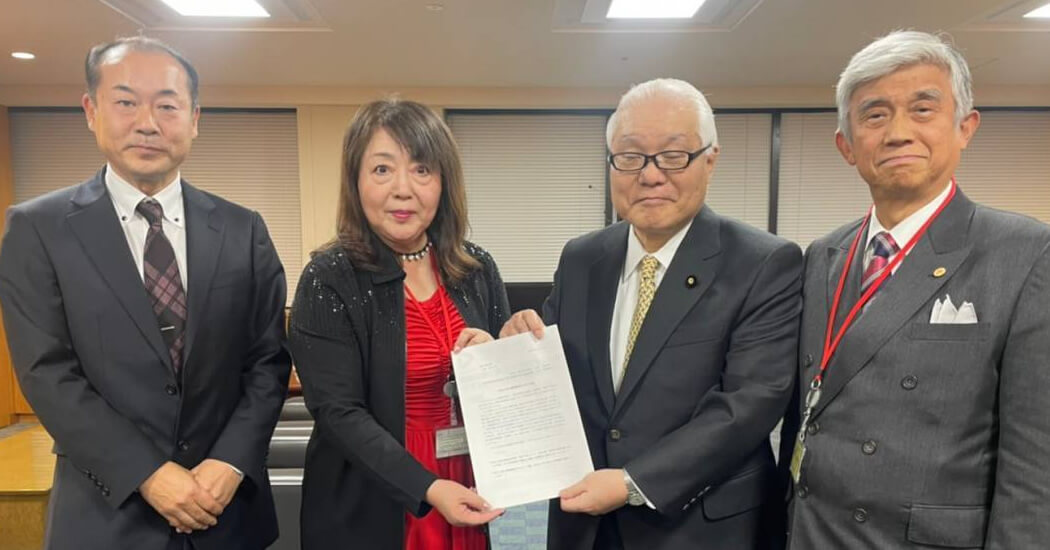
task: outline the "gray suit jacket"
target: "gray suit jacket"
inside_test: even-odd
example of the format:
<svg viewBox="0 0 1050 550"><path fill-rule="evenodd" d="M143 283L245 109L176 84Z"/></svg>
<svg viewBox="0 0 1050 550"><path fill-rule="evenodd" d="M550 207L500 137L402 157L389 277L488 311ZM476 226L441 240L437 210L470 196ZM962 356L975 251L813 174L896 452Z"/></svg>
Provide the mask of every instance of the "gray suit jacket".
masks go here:
<svg viewBox="0 0 1050 550"><path fill-rule="evenodd" d="M790 524L792 550L839 548L977 548L1010 550L1044 548L1050 540L1050 364L1050 228L1028 218L975 205L960 191L845 335L829 367L822 398L808 429L806 457L800 482L793 490ZM800 349L800 384L783 435L782 456L790 456L800 410L798 406L820 364L830 302L851 241L860 225L858 220L813 243L807 252L803 325ZM977 325L930 324L933 302L949 294L956 307L966 300L976 305ZM853 265L840 309L848 309L858 299L862 249Z"/></svg>
<svg viewBox="0 0 1050 550"><path fill-rule="evenodd" d="M215 527L191 536L197 550L260 549L276 539L276 516L265 465L266 450L285 395L291 362L284 343L285 278L270 238L259 215L183 183L187 235L188 315L182 379L176 381L168 352L100 172L93 179L10 208L0 258L0 298L13 364L25 395L56 444L57 461L45 545L48 550L165 549L173 534L166 521L136 492L139 485L163 463L170 460L189 468L210 457L228 462L245 473L245 479Z"/></svg>
<svg viewBox="0 0 1050 550"><path fill-rule="evenodd" d="M776 546L780 533L763 525L767 513L782 510L783 500L773 493L775 466L768 435L782 415L791 395L799 320L802 255L797 245L717 214L705 206L695 219L662 280L640 332L619 393L613 391L609 353L609 336L618 282L625 257L629 225L623 222L569 242L562 253L552 292L544 307L544 322L558 323L595 468L626 468L656 508L626 506L613 513L626 550L677 550L685 548L744 550ZM562 512L556 500L552 503L548 543L551 550L595 548L600 518Z"/></svg>

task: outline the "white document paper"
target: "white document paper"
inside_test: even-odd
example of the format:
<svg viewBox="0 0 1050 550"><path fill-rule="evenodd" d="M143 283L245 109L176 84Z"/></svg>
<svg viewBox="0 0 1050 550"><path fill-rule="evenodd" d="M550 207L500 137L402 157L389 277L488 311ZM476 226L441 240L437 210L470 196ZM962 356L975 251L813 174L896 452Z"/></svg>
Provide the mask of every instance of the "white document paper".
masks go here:
<svg viewBox="0 0 1050 550"><path fill-rule="evenodd" d="M463 349L453 356L453 364L478 493L494 507L503 508L557 497L561 490L576 483L594 470L557 325L546 327L543 339L537 340L530 332Z"/></svg>

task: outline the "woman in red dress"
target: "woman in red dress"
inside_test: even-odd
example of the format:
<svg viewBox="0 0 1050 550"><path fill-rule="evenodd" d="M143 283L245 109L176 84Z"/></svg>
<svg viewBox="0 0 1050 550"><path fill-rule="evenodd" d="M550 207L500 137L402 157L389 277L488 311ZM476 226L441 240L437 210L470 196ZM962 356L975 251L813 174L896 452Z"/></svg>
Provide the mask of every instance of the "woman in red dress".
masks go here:
<svg viewBox="0 0 1050 550"><path fill-rule="evenodd" d="M472 490L473 476L465 444L450 444L463 426L456 406L450 356L463 347L490 341L508 317L507 295L490 254L465 240L466 204L458 153L449 129L432 111L415 102L387 100L364 106L351 123L345 138L337 239L314 254L300 280L290 320L289 342L302 384L306 403L316 422L308 449L303 483L302 546L305 550L334 549L484 550L488 543L484 525L500 515Z"/></svg>

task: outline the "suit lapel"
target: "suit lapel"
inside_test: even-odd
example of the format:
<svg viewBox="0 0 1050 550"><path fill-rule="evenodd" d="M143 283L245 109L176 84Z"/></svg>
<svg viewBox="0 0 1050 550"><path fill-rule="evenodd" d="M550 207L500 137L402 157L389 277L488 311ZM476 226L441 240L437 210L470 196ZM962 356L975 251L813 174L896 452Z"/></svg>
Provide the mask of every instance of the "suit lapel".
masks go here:
<svg viewBox="0 0 1050 550"><path fill-rule="evenodd" d="M844 336L828 368L821 400L813 414L819 414L853 377L869 363L874 355L949 281L970 254L968 231L975 205L959 191L948 206L911 251L897 271L876 293L865 312L857 318ZM943 267L947 271L945 276L937 277L933 275L934 270Z"/></svg>
<svg viewBox="0 0 1050 550"><path fill-rule="evenodd" d="M628 223L621 223L610 231L603 244L601 255L590 267L587 303L587 331L588 353L592 370L601 400L606 412L612 411L615 398L612 376L609 342L613 315L619 282L623 269L627 245L627 232L630 227Z"/></svg>
<svg viewBox="0 0 1050 550"><path fill-rule="evenodd" d="M103 169L91 180L78 189L72 200L72 211L66 216L73 234L124 309L161 360L171 371L171 359L167 348L162 339L157 320L128 246L127 240L105 187Z"/></svg>
<svg viewBox="0 0 1050 550"><path fill-rule="evenodd" d="M668 337L711 285L716 275L719 263L717 259L720 252L719 217L706 205L697 216L678 249L662 280L636 339L634 349L626 367L624 379L617 395L613 412L613 419L619 414L661 350ZM691 287L685 283L689 276L695 277L697 283Z"/></svg>
<svg viewBox="0 0 1050 550"><path fill-rule="evenodd" d="M212 280L216 272L223 240L224 224L222 219L216 211L214 202L203 193L182 180L186 222L187 256L187 284L188 314L186 328L186 342L183 365L187 365L191 357L196 336L200 329L208 300Z"/></svg>
<svg viewBox="0 0 1050 550"><path fill-rule="evenodd" d="M830 316L830 311L843 269L847 260L850 245L861 225L863 218L854 227L850 227L842 241L827 248L828 255L827 292L825 317ZM836 323L840 322L844 315L841 310L848 309L859 299L859 282L864 253L864 235L862 235L847 277L842 298L837 315Z"/></svg>

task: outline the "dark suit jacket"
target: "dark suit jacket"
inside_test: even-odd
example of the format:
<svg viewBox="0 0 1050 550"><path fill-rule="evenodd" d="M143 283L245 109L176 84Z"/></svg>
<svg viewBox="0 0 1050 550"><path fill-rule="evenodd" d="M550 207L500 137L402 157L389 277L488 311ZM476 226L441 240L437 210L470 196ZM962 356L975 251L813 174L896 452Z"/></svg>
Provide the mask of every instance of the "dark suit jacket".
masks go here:
<svg viewBox="0 0 1050 550"><path fill-rule="evenodd" d="M104 170L85 182L10 208L0 259L0 300L13 363L25 396L56 443L57 464L50 506L46 549L164 549L173 531L164 519L136 492L139 485L167 460L192 468L208 457L229 462L247 476L216 527L191 535L197 550L260 549L276 538L275 512L263 458L286 391L290 365L283 334L284 273L260 215L182 182L186 217L188 278L188 316L182 381L175 379L169 354L104 183Z"/></svg>
<svg viewBox="0 0 1050 550"><path fill-rule="evenodd" d="M289 336L307 406L316 422L308 447L304 475L301 527L304 550L326 550L338 548L395 549L403 547L405 512L422 517L432 509L424 500L426 491L438 476L424 468L404 447L406 346L403 271L391 252L383 248L378 271L357 268L339 246L316 254L300 278L291 316ZM467 250L482 266L459 283L445 285L466 325L496 334L509 316L505 289L492 257L478 246L467 243Z"/></svg>
<svg viewBox="0 0 1050 550"><path fill-rule="evenodd" d="M845 336L829 367L822 398L811 420L801 481L793 493L790 546L794 550L837 548L959 548L1024 549L1045 548L1050 538L1050 337L1050 227L1024 217L975 205L960 190ZM790 453L800 412L797 403L819 367L831 300L851 242L861 223L856 221L813 243L807 251L804 318L800 349L800 385L792 415L785 421L782 453ZM958 308L964 300L974 303L979 323L970 325L930 324L933 303L947 294ZM858 299L863 240L850 274L841 309L848 309Z"/></svg>
<svg viewBox="0 0 1050 550"><path fill-rule="evenodd" d="M762 527L763 505L781 507L783 498L772 498L775 466L768 435L780 418L791 396L801 300L802 255L797 245L716 214L705 206L695 219L660 284L637 339L619 395L613 392L609 354L609 337L617 287L626 253L629 224L620 223L569 242L562 253L552 293L544 307L545 323L558 323L595 468L625 468L656 508L625 506L614 513L626 550L733 549L765 548L774 542L776 530ZM562 512L556 500L551 504L549 547L555 549L593 549L599 518ZM689 276L695 277L694 287L686 283Z"/></svg>

